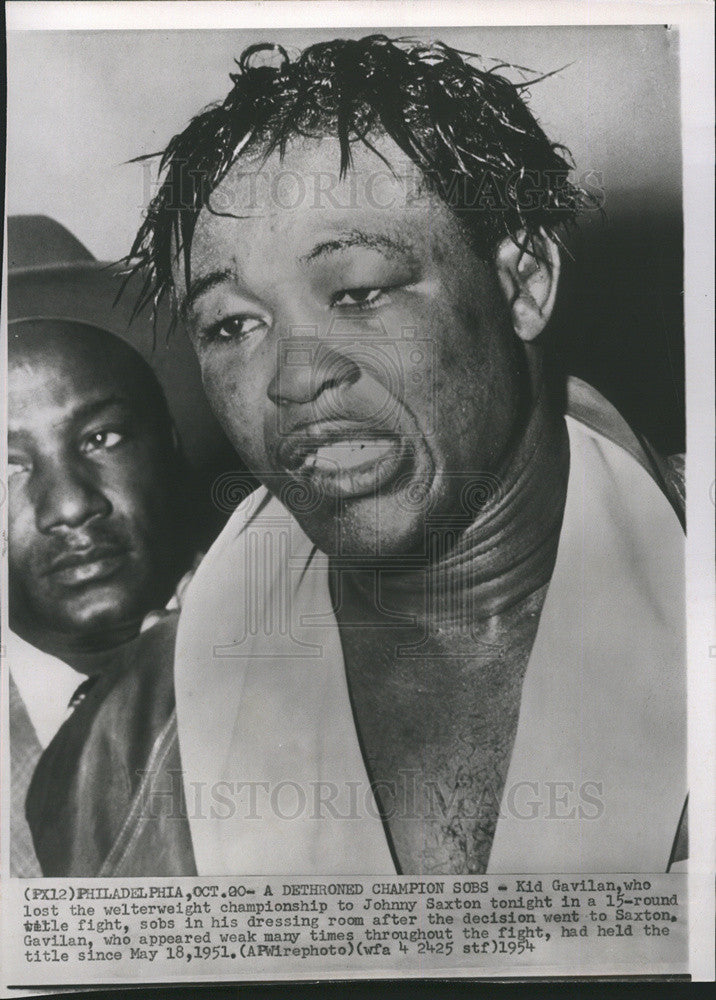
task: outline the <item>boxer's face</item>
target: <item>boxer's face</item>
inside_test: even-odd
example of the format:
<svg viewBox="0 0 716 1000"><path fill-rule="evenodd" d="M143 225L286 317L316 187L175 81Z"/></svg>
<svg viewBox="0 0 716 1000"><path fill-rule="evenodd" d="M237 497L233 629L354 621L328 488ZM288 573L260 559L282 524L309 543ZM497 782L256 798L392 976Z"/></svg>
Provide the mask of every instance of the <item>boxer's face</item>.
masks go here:
<svg viewBox="0 0 716 1000"><path fill-rule="evenodd" d="M137 630L145 611L164 602L171 556L169 533L167 463L156 429L133 384L132 368L122 356L94 353L92 346L48 341L46 346L13 344L11 332L9 383L9 553L11 619L20 632L44 633L97 644Z"/></svg>
<svg viewBox="0 0 716 1000"><path fill-rule="evenodd" d="M398 176L360 143L353 147L353 164L344 180L327 183L326 172L339 162L338 141L327 139L293 145L281 162L276 153L263 163L238 162L211 196L210 207L199 214L191 248L189 289L179 263L174 274L177 293L201 366L204 385L213 409L248 467L292 509L309 537L326 553L401 554L421 548L427 511L435 519L465 516L465 493L474 477L495 468L506 449L515 424L520 392L518 353L506 305L494 268L476 259L448 208L433 195L414 191L415 168L390 139L374 140Z"/></svg>

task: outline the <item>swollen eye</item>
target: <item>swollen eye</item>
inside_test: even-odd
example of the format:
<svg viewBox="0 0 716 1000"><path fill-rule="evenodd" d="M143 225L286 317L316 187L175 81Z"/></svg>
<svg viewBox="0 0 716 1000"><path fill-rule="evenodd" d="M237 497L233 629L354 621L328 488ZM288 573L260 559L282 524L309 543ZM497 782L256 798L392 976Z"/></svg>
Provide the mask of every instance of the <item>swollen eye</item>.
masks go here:
<svg viewBox="0 0 716 1000"><path fill-rule="evenodd" d="M375 304L380 298L383 293L382 288L353 288L344 290L335 297L333 301L333 306L369 306Z"/></svg>
<svg viewBox="0 0 716 1000"><path fill-rule="evenodd" d="M231 317L216 325L216 335L225 339L231 339L244 337L258 329L264 323L260 318L254 317Z"/></svg>

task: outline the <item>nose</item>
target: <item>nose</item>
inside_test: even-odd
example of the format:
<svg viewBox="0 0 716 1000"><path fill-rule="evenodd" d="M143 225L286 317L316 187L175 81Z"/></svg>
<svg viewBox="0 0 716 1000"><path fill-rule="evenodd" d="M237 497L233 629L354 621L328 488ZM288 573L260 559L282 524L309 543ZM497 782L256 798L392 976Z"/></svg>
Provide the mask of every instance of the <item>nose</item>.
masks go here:
<svg viewBox="0 0 716 1000"><path fill-rule="evenodd" d="M323 344L315 339L300 340L290 338L277 344L278 353L275 373L267 389L267 393L272 402L279 407L297 406L303 404L318 403L326 391L346 388L358 381L361 375L360 367L355 361L334 347Z"/></svg>
<svg viewBox="0 0 716 1000"><path fill-rule="evenodd" d="M77 528L95 516L107 516L112 510L111 503L93 479L91 471L84 469L79 460L55 461L35 470L34 496L35 516L38 529L46 533L62 527Z"/></svg>

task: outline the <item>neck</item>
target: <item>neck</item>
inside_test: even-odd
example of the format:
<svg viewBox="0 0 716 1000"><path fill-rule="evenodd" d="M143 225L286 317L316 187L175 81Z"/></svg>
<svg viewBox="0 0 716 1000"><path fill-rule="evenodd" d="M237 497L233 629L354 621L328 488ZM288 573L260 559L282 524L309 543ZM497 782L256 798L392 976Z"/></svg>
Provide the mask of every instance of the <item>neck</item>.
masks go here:
<svg viewBox="0 0 716 1000"><path fill-rule="evenodd" d="M502 613L539 592L548 583L554 567L566 495L569 464L568 434L562 415L554 412L544 391L538 396L507 454L491 480L501 485L467 529L432 532L428 535L428 565L402 572L387 568L379 573L380 593L375 595L375 572L348 573L342 584L354 590L364 601L408 617L432 630L474 628L475 623Z"/></svg>
<svg viewBox="0 0 716 1000"><path fill-rule="evenodd" d="M71 634L34 627L29 623L19 620L12 620L11 628L24 640L44 652L61 660L79 672L89 675L102 672L108 665L105 661L105 657L109 659L117 648L135 638L139 632L140 621L133 621L83 635Z"/></svg>

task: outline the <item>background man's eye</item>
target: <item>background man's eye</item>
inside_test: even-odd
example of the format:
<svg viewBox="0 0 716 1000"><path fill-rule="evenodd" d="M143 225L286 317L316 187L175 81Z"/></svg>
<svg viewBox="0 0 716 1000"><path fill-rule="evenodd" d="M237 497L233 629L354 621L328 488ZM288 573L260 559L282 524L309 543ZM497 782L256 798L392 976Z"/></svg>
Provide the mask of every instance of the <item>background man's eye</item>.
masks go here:
<svg viewBox="0 0 716 1000"><path fill-rule="evenodd" d="M333 296L332 305L340 307L370 308L378 304L382 299L385 293L383 288L352 288L342 290Z"/></svg>
<svg viewBox="0 0 716 1000"><path fill-rule="evenodd" d="M8 479L15 474L18 473L29 470L30 463L25 461L20 461L8 460L7 467L7 473Z"/></svg>
<svg viewBox="0 0 716 1000"><path fill-rule="evenodd" d="M124 435L116 431L107 430L103 430L94 433L85 438L81 446L81 451L85 453L100 450L107 450L113 448L124 440Z"/></svg>

